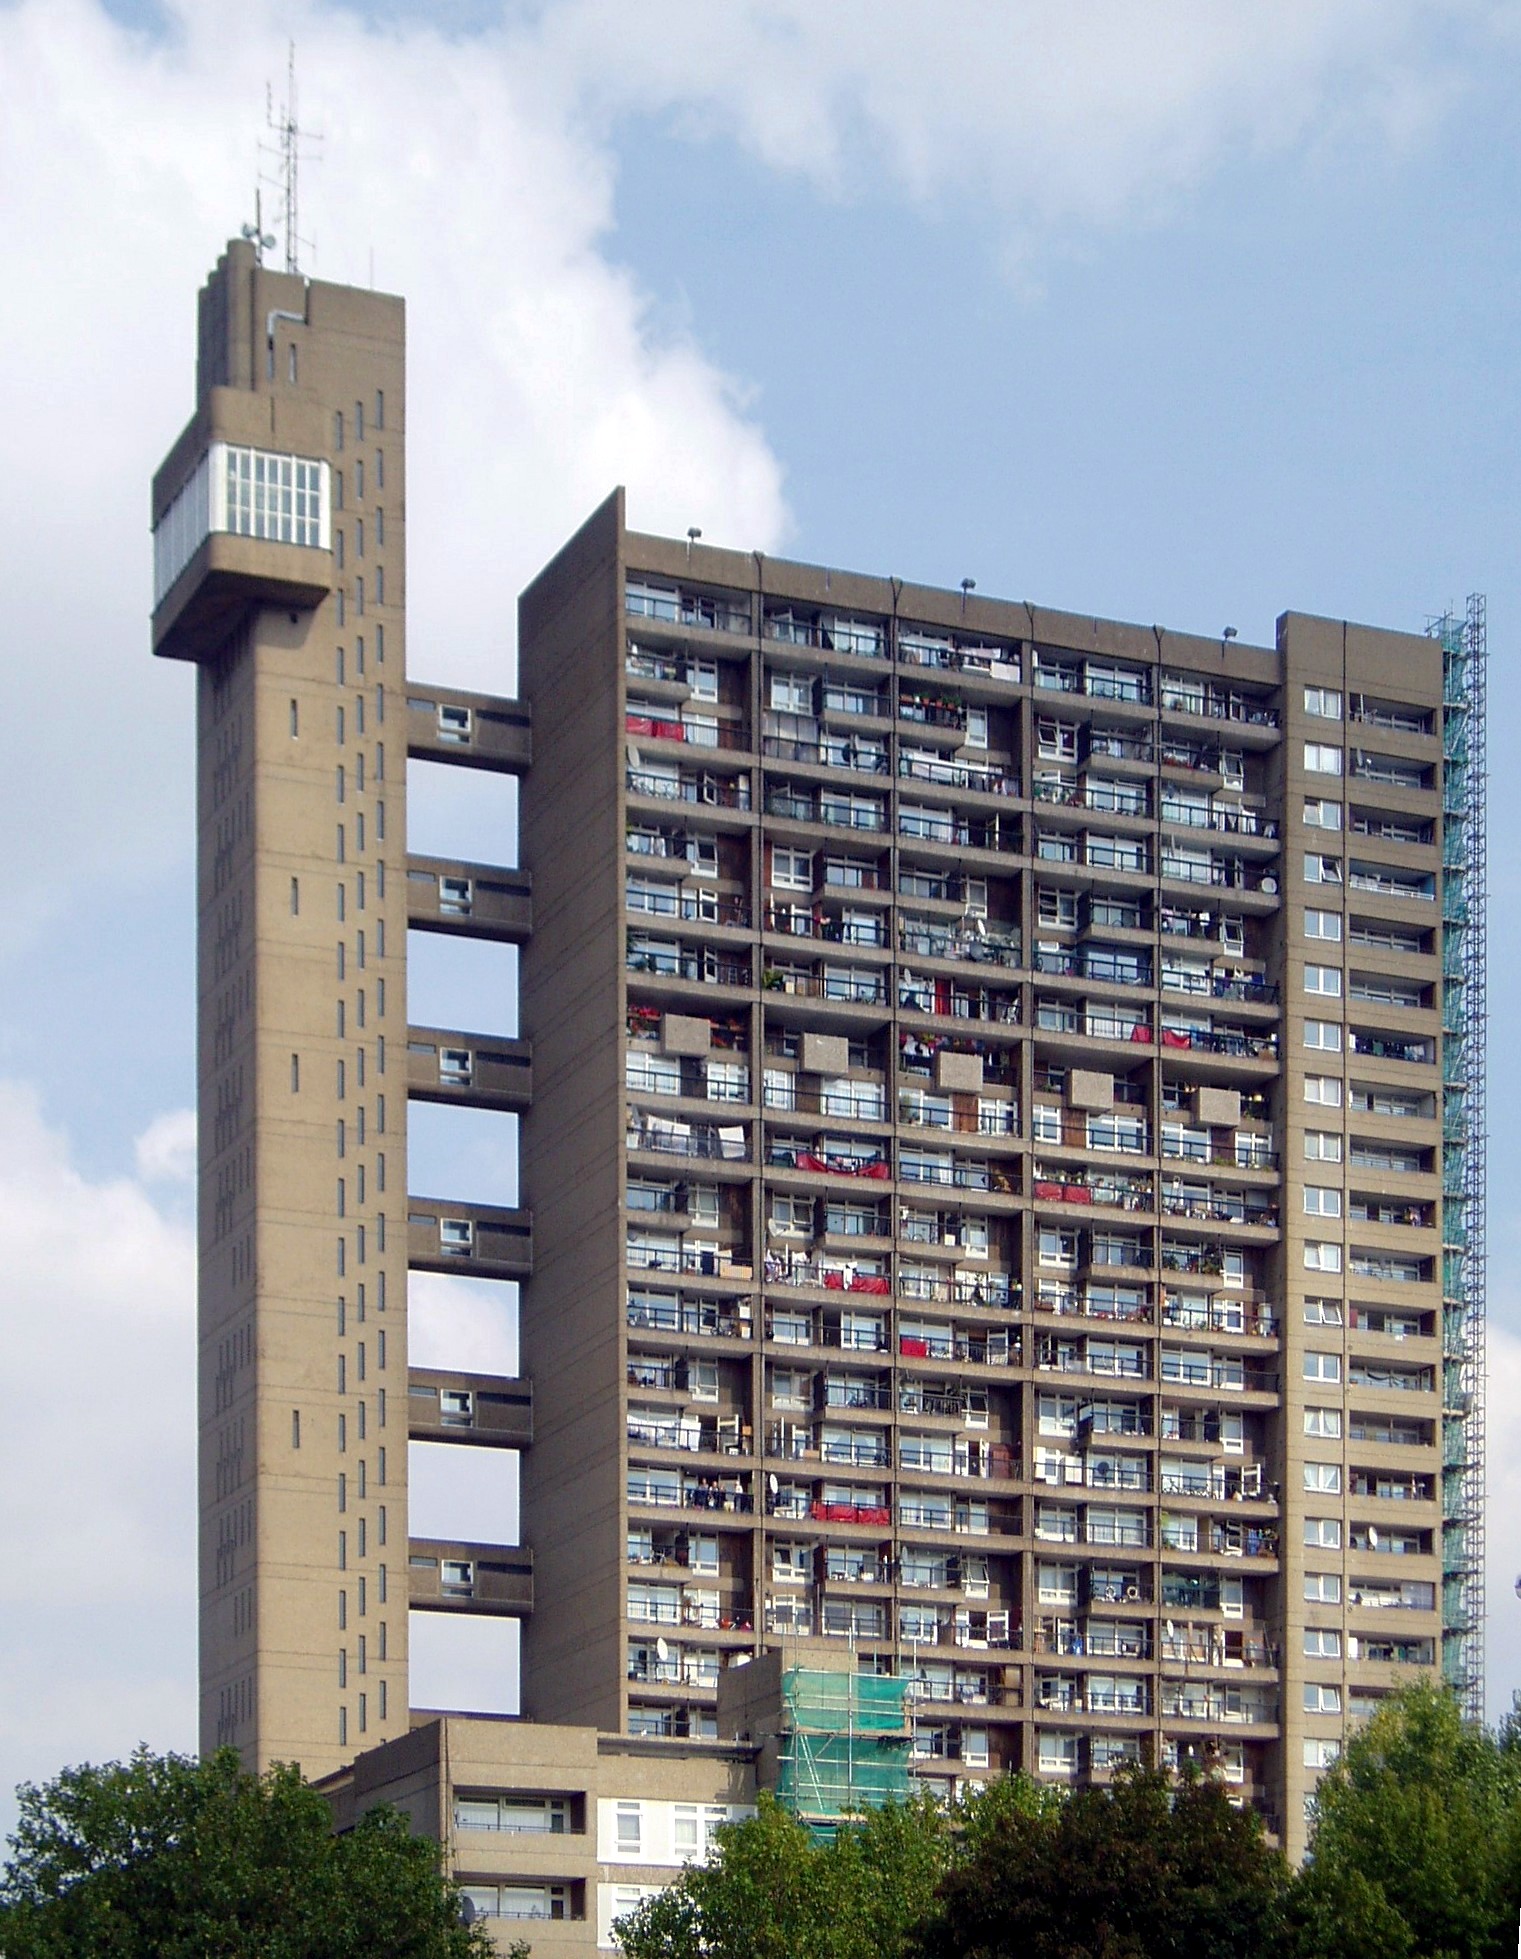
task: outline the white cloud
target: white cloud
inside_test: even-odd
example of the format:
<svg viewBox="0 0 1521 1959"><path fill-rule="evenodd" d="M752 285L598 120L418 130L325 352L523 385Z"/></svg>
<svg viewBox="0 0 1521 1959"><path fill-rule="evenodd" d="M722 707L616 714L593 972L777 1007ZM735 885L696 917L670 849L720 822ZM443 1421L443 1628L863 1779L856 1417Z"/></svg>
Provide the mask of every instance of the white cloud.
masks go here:
<svg viewBox="0 0 1521 1959"><path fill-rule="evenodd" d="M743 8L714 8L704 0L657 0L632 10L618 0L565 0L542 12L541 40L569 92L586 94L608 115L629 108L678 113L699 132L734 135L773 168L800 172L832 191L859 189L885 176L917 201L962 194L982 200L1023 233L1049 240L1053 229L1134 218L1197 186L1210 170L1239 155L1354 144L1402 145L1434 124L1474 66L1474 47L1504 31L1508 11L1494 0L1280 0L1271 7L1222 6L1207 0L966 0L952 9L911 0L754 0Z"/></svg>
<svg viewBox="0 0 1521 1959"><path fill-rule="evenodd" d="M628 483L634 522L771 548L787 527L779 469L739 389L689 340L657 334L638 284L600 250L613 211L611 158L493 40L478 46L416 26L380 31L306 0L199 0L170 9L174 31L160 41L115 26L94 0L26 0L0 10L0 69L8 105L0 124L0 337L6 348L11 466L0 478L0 514L10 571L0 590L0 632L7 647L7 712L0 726L0 824L29 838L28 878L15 884L0 927L0 953L65 915L73 880L148 878L189 852L189 676L148 656L147 481L191 409L196 291L228 236L252 213L264 77L283 75L287 32L300 41L303 117L325 134L321 160L305 171L304 229L320 243L309 271L365 283L373 246L378 281L410 300L410 624L414 669L492 688L509 685L517 591L616 481Z"/></svg>
<svg viewBox="0 0 1521 1959"><path fill-rule="evenodd" d="M169 1111L156 1117L136 1140L134 1150L137 1175L145 1183L187 1183L195 1178L197 1158L197 1119L193 1109Z"/></svg>
<svg viewBox="0 0 1521 1959"><path fill-rule="evenodd" d="M91 1182L73 1164L67 1139L45 1124L30 1090L0 1082L0 1246L4 1247L5 1376L14 1385L0 1433L0 1485L7 1493L0 1530L0 1757L8 1780L45 1778L70 1761L116 1756L145 1738L158 1746L193 1746L195 1734L195 1416L194 1263L191 1231L162 1217L140 1185L125 1179Z"/></svg>

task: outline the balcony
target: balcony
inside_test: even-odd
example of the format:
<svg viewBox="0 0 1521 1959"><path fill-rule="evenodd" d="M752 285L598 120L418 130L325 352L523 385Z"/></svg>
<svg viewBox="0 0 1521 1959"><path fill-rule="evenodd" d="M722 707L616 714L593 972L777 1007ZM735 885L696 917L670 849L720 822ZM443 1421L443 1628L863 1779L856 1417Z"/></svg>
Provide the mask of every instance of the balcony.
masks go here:
<svg viewBox="0 0 1521 1959"><path fill-rule="evenodd" d="M532 1215L530 1211L413 1196L408 1199L407 1253L409 1269L522 1281L532 1273Z"/></svg>
<svg viewBox="0 0 1521 1959"><path fill-rule="evenodd" d="M630 1328L642 1332L704 1338L709 1337L749 1340L754 1330L753 1302L749 1299L697 1299L679 1295L649 1294L632 1287L626 1309L626 1322Z"/></svg>
<svg viewBox="0 0 1521 1959"><path fill-rule="evenodd" d="M917 918L899 913L898 940L899 949L916 957L990 964L1017 970L1021 962L1021 941L1019 933L974 917L953 923L933 918Z"/></svg>
<svg viewBox="0 0 1521 1959"><path fill-rule="evenodd" d="M407 862L407 921L409 928L519 945L531 936L531 876L527 871L460 861L409 856Z"/></svg>
<svg viewBox="0 0 1521 1959"><path fill-rule="evenodd" d="M677 770L653 770L637 765L626 768L624 785L630 795L668 803L675 802L705 807L748 812L751 806L749 776L744 774L730 777L711 774L694 774Z"/></svg>
<svg viewBox="0 0 1521 1959"><path fill-rule="evenodd" d="M953 697L929 695L902 688L900 692L897 713L899 719L922 727L949 732L964 741L968 726L967 703Z"/></svg>
<svg viewBox="0 0 1521 1959"><path fill-rule="evenodd" d="M625 610L628 616L715 632L747 635L753 630L749 602L734 596L701 592L637 579L630 576L625 589Z"/></svg>
<svg viewBox="0 0 1521 1959"><path fill-rule="evenodd" d="M883 742L875 738L854 739L848 736L826 736L818 739L767 733L762 737L762 752L766 759L803 765L836 769L869 776L886 777L890 772L887 751Z"/></svg>
<svg viewBox="0 0 1521 1959"><path fill-rule="evenodd" d="M1163 674L1159 686L1159 706L1164 715L1186 715L1209 719L1234 722L1248 728L1274 730L1281 726L1278 709L1260 697L1190 677L1176 677Z"/></svg>
<svg viewBox="0 0 1521 1959"><path fill-rule="evenodd" d="M751 746L748 730L740 724L717 720L711 716L674 717L658 713L632 710L625 713L625 733L633 739L681 743L696 747L748 753Z"/></svg>
<svg viewBox="0 0 1521 1959"><path fill-rule="evenodd" d="M730 928L747 928L750 923L750 907L743 897L703 887L686 888L630 878L624 894L629 916L643 916L665 921L695 922Z"/></svg>
<svg viewBox="0 0 1521 1959"><path fill-rule="evenodd" d="M899 778L942 787L948 787L981 794L1011 797L1020 794L1020 778L1017 770L994 764L950 760L936 755L900 752L898 770Z"/></svg>
<svg viewBox="0 0 1521 1959"><path fill-rule="evenodd" d="M407 757L476 769L521 775L532 762L532 715L528 703L409 681L407 689Z"/></svg>
<svg viewBox="0 0 1521 1959"><path fill-rule="evenodd" d="M858 947L885 948L888 943L886 919L878 915L845 917L828 913L822 906L808 907L774 902L767 907L763 929L768 933Z"/></svg>
<svg viewBox="0 0 1521 1959"><path fill-rule="evenodd" d="M1021 1364L1022 1342L1018 1330L986 1329L961 1329L923 1325L913 1332L900 1325L898 1352L905 1359L999 1367ZM966 1301L970 1305L984 1302Z"/></svg>
<svg viewBox="0 0 1521 1959"><path fill-rule="evenodd" d="M888 654L886 630L883 622L818 611L795 609L790 606L766 610L764 630L766 638L786 644L813 648L876 660L886 659Z"/></svg>
<svg viewBox="0 0 1521 1959"><path fill-rule="evenodd" d="M885 973L875 968L825 967L821 969L805 969L774 965L762 971L761 986L766 992L815 999L839 1005L885 1007L887 997Z"/></svg>
<svg viewBox="0 0 1521 1959"><path fill-rule="evenodd" d="M492 1616L527 1617L534 1606L533 1555L527 1548L476 1542L412 1538L409 1547L409 1604L412 1609L449 1611Z"/></svg>
<svg viewBox="0 0 1521 1959"><path fill-rule="evenodd" d="M625 1421L626 1440L632 1446L645 1449L673 1450L688 1453L735 1455L751 1453L750 1428L735 1414L727 1416L689 1411L643 1410L629 1409Z"/></svg>
<svg viewBox="0 0 1521 1959"><path fill-rule="evenodd" d="M902 666L944 671L957 671L973 677L993 679L1009 684L1018 684L1021 672L1019 653L1015 647L996 644L981 644L904 627L899 629L898 654Z"/></svg>
<svg viewBox="0 0 1521 1959"><path fill-rule="evenodd" d="M726 948L650 937L646 932L630 930L625 960L626 970L656 979L670 979L693 982L706 986L726 986L748 988L751 983L752 968L748 957L731 954Z"/></svg>
<svg viewBox="0 0 1521 1959"><path fill-rule="evenodd" d="M524 1378L414 1368L409 1370L409 1440L456 1443L520 1449L530 1445L533 1438L533 1384Z"/></svg>
<svg viewBox="0 0 1521 1959"><path fill-rule="evenodd" d="M777 819L874 834L884 834L888 828L886 808L880 798L843 798L826 790L816 795L782 787L767 789L765 800L766 814Z"/></svg>
<svg viewBox="0 0 1521 1959"><path fill-rule="evenodd" d="M626 1147L631 1151L651 1152L670 1156L744 1162L749 1156L748 1130L745 1124L714 1124L665 1118L646 1110L635 1110L626 1134Z"/></svg>

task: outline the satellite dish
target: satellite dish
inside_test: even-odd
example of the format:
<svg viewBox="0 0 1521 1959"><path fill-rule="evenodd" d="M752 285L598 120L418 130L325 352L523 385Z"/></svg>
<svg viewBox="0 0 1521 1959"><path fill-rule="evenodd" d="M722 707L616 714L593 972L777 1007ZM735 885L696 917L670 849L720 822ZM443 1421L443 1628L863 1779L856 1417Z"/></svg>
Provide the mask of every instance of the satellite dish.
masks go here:
<svg viewBox="0 0 1521 1959"><path fill-rule="evenodd" d="M774 1471L768 1474L768 1488L771 1495L775 1496L779 1490L779 1479ZM1521 1580L1518 1580L1518 1590L1521 1590Z"/></svg>
<svg viewBox="0 0 1521 1959"><path fill-rule="evenodd" d="M474 1923L477 1915L474 1903L468 1896L463 1896L460 1901L459 1918L461 1924L468 1927Z"/></svg>
<svg viewBox="0 0 1521 1959"><path fill-rule="evenodd" d="M656 1641L657 1658L663 1663L669 1658L669 1646L667 1640L661 1635Z"/></svg>
<svg viewBox="0 0 1521 1959"><path fill-rule="evenodd" d="M1166 1623L1165 1629L1167 1638L1171 1639L1175 1637L1175 1629L1174 1622L1169 1619Z"/></svg>
<svg viewBox="0 0 1521 1959"><path fill-rule="evenodd" d="M633 768L638 769L642 764L642 757L638 748L630 742L627 746L627 760Z"/></svg>
<svg viewBox="0 0 1521 1959"><path fill-rule="evenodd" d="M1377 1549L1379 1542L1379 1534L1376 1526L1370 1525L1368 1529L1368 1544L1371 1549Z"/></svg>

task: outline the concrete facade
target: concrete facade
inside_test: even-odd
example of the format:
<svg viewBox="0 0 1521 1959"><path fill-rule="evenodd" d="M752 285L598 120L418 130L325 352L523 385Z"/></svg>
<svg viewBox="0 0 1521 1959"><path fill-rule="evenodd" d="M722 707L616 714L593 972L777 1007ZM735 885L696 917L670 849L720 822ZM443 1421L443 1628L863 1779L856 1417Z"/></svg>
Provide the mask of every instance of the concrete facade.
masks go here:
<svg viewBox="0 0 1521 1959"><path fill-rule="evenodd" d="M1455 1638L1442 1469L1466 1417L1441 1337L1454 1210L1442 1166L1452 1047L1443 935L1454 879L1441 643L1287 613L1272 648L1218 642L632 533L615 493L522 595L520 701L430 685L405 674L404 330L401 301L266 271L234 243L203 292L196 412L155 480L156 651L199 667L202 1734L259 1764L291 1758L358 1804L396 1791L470 1884L545 1904L545 1950L604 1931L609 1885L589 1803L749 1803L754 1752L720 1739L720 1678L740 1659L910 1675L918 1773L945 1786L1011 1769L1077 1783L1136 1755L1209 1758L1297 1853L1313 1782L1351 1720ZM522 1724L409 1714L407 1609L511 1615L524 1621ZM523 1451L523 1546L410 1539L407 1438ZM409 1270L521 1281L522 1381L407 1367ZM522 869L408 855L406 760L520 774ZM522 1114L521 1210L408 1191L407 1100ZM521 1035L407 1024L407 929L521 945ZM567 1802L537 1865L457 1830L448 1788L477 1802L534 1792Z"/></svg>

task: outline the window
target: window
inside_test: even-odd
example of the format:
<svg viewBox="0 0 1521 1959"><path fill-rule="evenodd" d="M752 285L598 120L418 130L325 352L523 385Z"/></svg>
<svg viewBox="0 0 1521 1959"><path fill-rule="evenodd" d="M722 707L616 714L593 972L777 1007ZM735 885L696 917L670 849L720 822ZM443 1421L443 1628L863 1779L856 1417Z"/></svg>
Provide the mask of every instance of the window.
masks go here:
<svg viewBox="0 0 1521 1959"><path fill-rule="evenodd" d="M1340 942L1342 935L1342 922L1339 912L1307 908L1304 915L1305 921L1304 930L1306 939L1318 939L1330 942Z"/></svg>
<svg viewBox="0 0 1521 1959"><path fill-rule="evenodd" d="M1321 1298L1310 1298L1305 1301L1303 1315L1306 1324L1317 1325L1339 1326L1343 1324L1343 1311L1341 1301Z"/></svg>
<svg viewBox="0 0 1521 1959"><path fill-rule="evenodd" d="M1339 1382L1342 1376L1341 1355L1332 1352L1308 1350L1302 1355L1303 1377L1306 1381Z"/></svg>
<svg viewBox="0 0 1521 1959"><path fill-rule="evenodd" d="M1309 716L1340 720L1342 716L1342 696L1339 690L1316 686L1306 686L1303 693L1304 713Z"/></svg>
<svg viewBox="0 0 1521 1959"><path fill-rule="evenodd" d="M1342 1582L1339 1574L1308 1572L1304 1576L1303 1596L1307 1604L1339 1604L1342 1597Z"/></svg>
<svg viewBox="0 0 1521 1959"><path fill-rule="evenodd" d="M638 1855L642 1846L642 1806L636 1802L619 1802L616 1806L616 1846L619 1855Z"/></svg>
<svg viewBox="0 0 1521 1959"><path fill-rule="evenodd" d="M1306 1738L1303 1743L1303 1764L1307 1769L1322 1770L1334 1766L1340 1754L1340 1743L1332 1738Z"/></svg>
<svg viewBox="0 0 1521 1959"><path fill-rule="evenodd" d="M1342 1249L1339 1244L1323 1241L1307 1241L1303 1248L1304 1269L1333 1273L1342 1271Z"/></svg>
<svg viewBox="0 0 1521 1959"><path fill-rule="evenodd" d="M1342 1210L1342 1194L1340 1190L1331 1187L1307 1185L1303 1187L1303 1207L1306 1215L1334 1218L1340 1217Z"/></svg>
<svg viewBox="0 0 1521 1959"><path fill-rule="evenodd" d="M1305 771L1311 773L1322 773L1339 776L1342 772L1342 750L1337 746L1306 742L1303 749Z"/></svg>
<svg viewBox="0 0 1521 1959"><path fill-rule="evenodd" d="M1303 1025L1303 1045L1308 1049L1335 1052L1342 1051L1342 1029L1339 1023L1317 1020L1306 1020Z"/></svg>
<svg viewBox="0 0 1521 1959"><path fill-rule="evenodd" d="M1303 1650L1306 1658L1340 1659L1342 1651L1341 1632L1337 1629L1305 1627L1303 1637Z"/></svg>
<svg viewBox="0 0 1521 1959"><path fill-rule="evenodd" d="M1342 1488L1342 1469L1340 1464L1307 1462L1302 1465L1303 1473L1303 1487L1308 1493L1339 1494Z"/></svg>
<svg viewBox="0 0 1521 1959"><path fill-rule="evenodd" d="M1337 831L1342 828L1342 808L1339 802L1326 799L1306 798L1303 807L1303 820L1306 827Z"/></svg>
<svg viewBox="0 0 1521 1959"><path fill-rule="evenodd" d="M1341 1107L1343 1099L1343 1084L1339 1078L1329 1076L1307 1075L1303 1079L1304 1099L1306 1103L1329 1107Z"/></svg>
<svg viewBox="0 0 1521 1959"><path fill-rule="evenodd" d="M778 673L769 675L769 705L774 710L811 716L814 706L813 681L809 676Z"/></svg>
<svg viewBox="0 0 1521 1959"><path fill-rule="evenodd" d="M1341 1692L1339 1686L1327 1683L1305 1682L1303 1686L1303 1703L1305 1711L1310 1714L1339 1715L1342 1709Z"/></svg>
<svg viewBox="0 0 1521 1959"><path fill-rule="evenodd" d="M1342 880L1341 862L1338 858L1318 853L1306 853L1304 860L1304 877L1306 882L1340 884Z"/></svg>
<svg viewBox="0 0 1521 1959"><path fill-rule="evenodd" d="M779 846L773 848L771 882L776 888L811 891L813 887L813 862L811 853Z"/></svg>
<svg viewBox="0 0 1521 1959"><path fill-rule="evenodd" d="M1339 968L1316 965L1307 965L1304 970L1304 989L1306 993L1339 998L1342 993L1342 976Z"/></svg>
<svg viewBox="0 0 1521 1959"><path fill-rule="evenodd" d="M1315 1407L1305 1407L1304 1412L1304 1431L1305 1435L1328 1439L1339 1439L1342 1433L1342 1420L1341 1411L1333 1408Z"/></svg>
<svg viewBox="0 0 1521 1959"><path fill-rule="evenodd" d="M1040 925L1067 928L1076 927L1078 910L1078 892L1041 886L1037 893L1037 917Z"/></svg>
<svg viewBox="0 0 1521 1959"><path fill-rule="evenodd" d="M1304 1132L1304 1153L1306 1161L1340 1163L1343 1156L1343 1143L1340 1135L1332 1132L1313 1130Z"/></svg>
<svg viewBox="0 0 1521 1959"><path fill-rule="evenodd" d="M1305 1518L1303 1529L1303 1542L1308 1549L1339 1549L1341 1545L1341 1521L1333 1518Z"/></svg>

